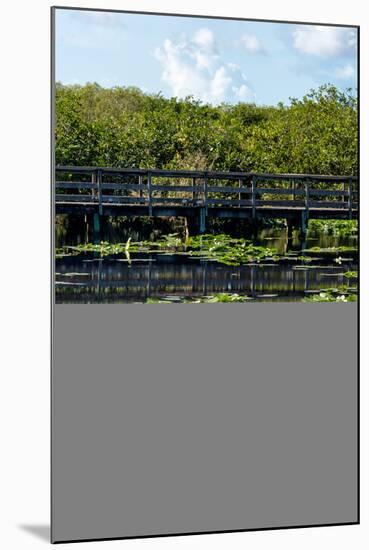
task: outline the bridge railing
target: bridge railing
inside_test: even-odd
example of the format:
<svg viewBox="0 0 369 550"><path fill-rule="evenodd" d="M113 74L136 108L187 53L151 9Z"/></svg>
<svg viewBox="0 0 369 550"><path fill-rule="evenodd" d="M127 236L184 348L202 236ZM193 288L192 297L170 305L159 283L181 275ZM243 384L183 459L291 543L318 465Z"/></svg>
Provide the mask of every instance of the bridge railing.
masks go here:
<svg viewBox="0 0 369 550"><path fill-rule="evenodd" d="M154 207L166 205L207 208L249 208L253 210L267 208L323 209L343 209L347 211L349 218L358 207L358 197L357 176L342 176L303 174L283 174L173 170L156 170L58 166L56 170L55 187L55 199L57 203L65 203L94 204L99 206L99 212L103 213L104 204L146 206L150 216Z"/></svg>

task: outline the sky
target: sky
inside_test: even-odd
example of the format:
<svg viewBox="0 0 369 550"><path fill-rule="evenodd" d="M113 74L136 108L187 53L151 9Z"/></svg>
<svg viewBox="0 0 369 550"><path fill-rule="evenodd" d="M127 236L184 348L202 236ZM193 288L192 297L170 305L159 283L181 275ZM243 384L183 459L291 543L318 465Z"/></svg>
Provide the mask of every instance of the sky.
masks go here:
<svg viewBox="0 0 369 550"><path fill-rule="evenodd" d="M341 89L357 88L357 30L353 28L197 18L58 9L56 13L56 80L65 84L82 84L96 82L104 87L135 86L148 93L161 93L166 97L193 97L198 100L215 105L223 103L253 102L260 105L275 105L280 102L288 104L291 97L298 98L325 83L331 83Z"/></svg>

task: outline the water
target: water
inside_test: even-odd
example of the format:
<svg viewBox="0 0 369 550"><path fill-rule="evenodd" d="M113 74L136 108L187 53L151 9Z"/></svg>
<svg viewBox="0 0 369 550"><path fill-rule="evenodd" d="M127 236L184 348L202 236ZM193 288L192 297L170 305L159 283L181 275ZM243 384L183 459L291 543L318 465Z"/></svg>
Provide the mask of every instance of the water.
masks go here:
<svg viewBox="0 0 369 550"><path fill-rule="evenodd" d="M348 282L343 273L357 269L356 258L343 258L340 265L331 258L320 258L307 265L286 260L278 263L273 262L236 267L223 265L217 262L176 254L150 253L152 254L131 254L131 264L124 255L119 255L101 258L93 254L83 254L56 259L56 303L137 303L143 303L150 299L166 299L173 302L221 293L237 293L258 301L300 301L305 297L326 288L338 287ZM265 230L259 236L258 241L267 246L276 248L280 254L285 252L287 247L285 231ZM307 242L308 247L315 246L326 247L346 245L352 247L355 243L355 239L324 236L312 237ZM297 247L293 240L289 247Z"/></svg>

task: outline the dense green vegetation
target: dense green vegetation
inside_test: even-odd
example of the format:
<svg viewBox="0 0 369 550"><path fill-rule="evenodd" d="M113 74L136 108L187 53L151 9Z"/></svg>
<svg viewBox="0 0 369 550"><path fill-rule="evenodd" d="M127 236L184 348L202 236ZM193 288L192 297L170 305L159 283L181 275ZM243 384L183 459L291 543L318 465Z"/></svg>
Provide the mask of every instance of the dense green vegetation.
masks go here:
<svg viewBox="0 0 369 550"><path fill-rule="evenodd" d="M327 84L299 99L292 99L290 105L264 106L241 103L235 105L223 104L219 106L204 104L190 97L183 100L147 94L136 88L120 87L105 89L96 84L68 86L56 84L56 163L67 165L113 166L146 168L235 170L252 171L357 175L357 100L350 90L342 92Z"/></svg>
<svg viewBox="0 0 369 550"><path fill-rule="evenodd" d="M130 254L134 252L144 253L153 252L184 254L205 259L215 260L222 264L238 266L252 262L259 262L266 259L278 260L278 256L275 249L263 246L256 246L250 241L240 238L233 238L226 234L210 235L201 235L189 238L184 241L176 234L168 234L155 241L131 242L131 238L125 243L111 244L107 242L96 244L89 243L75 246L67 246L56 249L56 257L78 254L82 252L96 252L102 257L110 255L125 254L127 261L131 261Z"/></svg>
<svg viewBox="0 0 369 550"><path fill-rule="evenodd" d="M308 227L310 234L322 234L340 237L344 237L357 236L358 232L358 225L357 220L328 220L310 219Z"/></svg>

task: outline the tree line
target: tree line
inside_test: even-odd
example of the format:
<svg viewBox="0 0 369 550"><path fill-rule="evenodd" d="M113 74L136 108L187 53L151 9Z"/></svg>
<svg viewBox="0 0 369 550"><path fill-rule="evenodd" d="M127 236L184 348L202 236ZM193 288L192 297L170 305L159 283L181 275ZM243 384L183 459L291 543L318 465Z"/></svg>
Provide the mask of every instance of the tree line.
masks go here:
<svg viewBox="0 0 369 550"><path fill-rule="evenodd" d="M97 84L65 85L58 83L56 87L56 127L55 132L56 164L63 165L106 166L148 168L270 172L275 173L308 173L356 175L358 170L358 130L357 97L351 89L341 91L328 84L310 92L300 99L291 99L289 105L261 106L250 103L211 105L200 102L191 97L184 99L166 98L159 94L148 94L135 87L118 87L106 89Z"/></svg>

